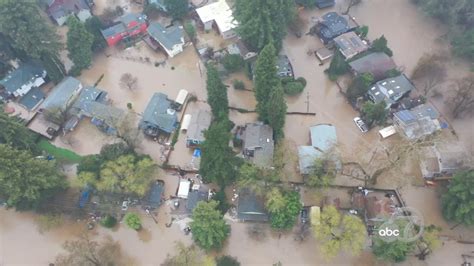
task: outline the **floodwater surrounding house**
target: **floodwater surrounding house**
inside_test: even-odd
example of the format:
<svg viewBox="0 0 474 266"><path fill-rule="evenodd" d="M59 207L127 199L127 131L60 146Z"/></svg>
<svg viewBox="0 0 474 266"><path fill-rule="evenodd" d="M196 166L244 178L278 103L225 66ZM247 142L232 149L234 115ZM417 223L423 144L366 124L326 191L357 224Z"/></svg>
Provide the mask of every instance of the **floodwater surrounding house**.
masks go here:
<svg viewBox="0 0 474 266"><path fill-rule="evenodd" d="M400 99L415 89L415 88L411 81L403 74L396 77L388 78L377 82L371 87L367 93L370 99L375 103L385 102L387 109L398 102Z"/></svg>
<svg viewBox="0 0 474 266"><path fill-rule="evenodd" d="M243 153L244 157L259 167L268 168L272 166L274 148L273 131L271 127L262 123L261 121L256 123L252 123L246 124L244 131L243 140Z"/></svg>
<svg viewBox="0 0 474 266"><path fill-rule="evenodd" d="M393 60L389 56L384 53L380 52L371 53L355 60L349 63L350 66L355 75L366 73L371 73L374 77L375 81L378 81L386 77L386 72L393 69L397 67Z"/></svg>
<svg viewBox="0 0 474 266"><path fill-rule="evenodd" d="M175 129L177 121L177 117L175 109L171 109L172 101L168 99L166 95L162 93L155 93L150 100L143 114L142 120L140 122L140 128L143 129L145 134L149 136L155 137L162 133L170 134Z"/></svg>
<svg viewBox="0 0 474 266"><path fill-rule="evenodd" d="M347 59L349 59L369 49L369 47L367 43L358 36L355 32L351 31L343 34L335 38L334 37L334 42L337 47L343 56Z"/></svg>
<svg viewBox="0 0 474 266"><path fill-rule="evenodd" d="M0 95L0 98L16 97L20 97L26 95L31 89L35 87L39 87L44 84L47 74L46 70L37 62L33 61L29 61L22 64L16 69L7 74L0 82L0 87L4 90ZM3 97L2 94L6 94Z"/></svg>
<svg viewBox="0 0 474 266"><path fill-rule="evenodd" d="M82 22L84 22L92 16L91 9L94 4L93 0L53 0L48 3L47 13L52 20L60 26L65 24L69 16L74 15Z"/></svg>
<svg viewBox="0 0 474 266"><path fill-rule="evenodd" d="M410 140L415 140L432 134L437 131L441 129L440 123L438 119L440 114L429 104L422 104L410 110L404 110L394 113L393 120L396 127L403 135Z"/></svg>
<svg viewBox="0 0 474 266"><path fill-rule="evenodd" d="M223 39L229 39L237 36L235 29L237 27L237 23L235 20L231 9L228 5L225 0L219 0L219 1L212 3L196 9L196 11L203 25L205 30L212 30L213 26L216 25L219 32Z"/></svg>
<svg viewBox="0 0 474 266"><path fill-rule="evenodd" d="M183 47L185 43L183 31L183 27L179 25L174 25L166 28L157 22L153 22L148 26L147 31L149 38L145 38L145 40L154 50L158 49L157 43L161 49L165 51L168 56L172 58L183 51Z"/></svg>
<svg viewBox="0 0 474 266"><path fill-rule="evenodd" d="M240 221L247 222L265 222L269 220L269 217L265 207L263 198L258 196L252 191L245 188L240 190L238 198L237 211L237 217Z"/></svg>
<svg viewBox="0 0 474 266"><path fill-rule="evenodd" d="M322 18L318 22L317 27L317 34L323 43L326 44L330 43L336 37L344 33L354 30L356 26L348 16L342 16L335 12L329 12L322 16Z"/></svg>
<svg viewBox="0 0 474 266"><path fill-rule="evenodd" d="M106 39L108 46L113 46L121 41L126 38L131 38L137 36L146 32L148 25L147 26L146 16L142 14L129 13L120 17L116 20L116 24L107 28L108 29L101 30L102 36Z"/></svg>
<svg viewBox="0 0 474 266"><path fill-rule="evenodd" d="M212 117L211 113L209 111L199 109L197 113L193 114L190 120L189 126L186 132L186 147L193 147L198 146L203 143L205 139L204 135L204 131L207 130L211 123Z"/></svg>

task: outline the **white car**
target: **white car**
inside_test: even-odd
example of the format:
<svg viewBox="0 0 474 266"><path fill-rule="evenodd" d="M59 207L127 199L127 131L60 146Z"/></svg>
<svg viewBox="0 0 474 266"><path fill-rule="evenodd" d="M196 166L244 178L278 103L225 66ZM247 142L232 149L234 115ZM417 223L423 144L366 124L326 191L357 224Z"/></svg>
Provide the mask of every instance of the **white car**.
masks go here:
<svg viewBox="0 0 474 266"><path fill-rule="evenodd" d="M364 133L368 131L368 127L367 126L364 122L360 117L355 117L353 120L356 125L360 130L360 131Z"/></svg>

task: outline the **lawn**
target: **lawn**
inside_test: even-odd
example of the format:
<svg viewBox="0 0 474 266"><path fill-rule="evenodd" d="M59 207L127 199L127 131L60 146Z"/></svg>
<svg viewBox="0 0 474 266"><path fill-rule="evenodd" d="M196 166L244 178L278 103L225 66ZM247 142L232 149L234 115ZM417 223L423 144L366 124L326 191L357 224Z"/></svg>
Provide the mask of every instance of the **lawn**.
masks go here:
<svg viewBox="0 0 474 266"><path fill-rule="evenodd" d="M52 144L48 141L44 139L41 139L38 143L38 147L50 155L54 156L56 160L63 162L70 163L78 163L80 162L82 157L74 152L70 150L57 147Z"/></svg>

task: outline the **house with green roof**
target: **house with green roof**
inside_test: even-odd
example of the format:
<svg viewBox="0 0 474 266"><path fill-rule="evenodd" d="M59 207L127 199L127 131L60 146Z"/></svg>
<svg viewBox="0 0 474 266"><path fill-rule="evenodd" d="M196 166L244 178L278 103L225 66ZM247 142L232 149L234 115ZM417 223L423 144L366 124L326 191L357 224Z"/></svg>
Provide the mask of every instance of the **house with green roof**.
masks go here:
<svg viewBox="0 0 474 266"><path fill-rule="evenodd" d="M185 42L184 40L183 27L179 25L175 25L168 27L163 27L160 23L156 22L152 22L148 27L147 31L149 38L145 39L150 46L155 49L161 47L162 51L163 49L169 57L173 57L182 52Z"/></svg>
<svg viewBox="0 0 474 266"><path fill-rule="evenodd" d="M167 134L172 133L175 129L177 125L177 116L175 110L171 108L172 102L165 94L161 93L155 93L150 100L144 112L141 120L139 126L144 132L147 136L156 137L162 133Z"/></svg>

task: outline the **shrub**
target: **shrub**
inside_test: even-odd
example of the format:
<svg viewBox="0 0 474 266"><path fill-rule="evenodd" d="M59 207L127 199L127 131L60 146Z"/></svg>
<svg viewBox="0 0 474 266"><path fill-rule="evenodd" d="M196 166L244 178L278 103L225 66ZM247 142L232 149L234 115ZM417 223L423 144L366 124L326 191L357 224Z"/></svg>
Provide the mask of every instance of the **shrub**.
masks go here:
<svg viewBox="0 0 474 266"><path fill-rule="evenodd" d="M106 215L100 222L101 225L107 228L112 228L116 225L117 221L116 218L110 215Z"/></svg>
<svg viewBox="0 0 474 266"><path fill-rule="evenodd" d="M230 205L227 201L226 194L225 196L225 191L222 189L221 189L211 198L219 203L218 204L217 209L223 214L225 214L227 212L230 207Z"/></svg>
<svg viewBox="0 0 474 266"><path fill-rule="evenodd" d="M189 37L192 41L194 40L196 36L196 32L195 28L192 23L188 22L186 24L185 22L184 29L185 31Z"/></svg>
<svg viewBox="0 0 474 266"><path fill-rule="evenodd" d="M132 103L128 102L130 103L127 103L127 107L130 111L131 110L133 106L132 107Z"/></svg>
<svg viewBox="0 0 474 266"><path fill-rule="evenodd" d="M82 158L78 166L77 167L77 171L78 173L85 172L90 172L98 174L100 172L100 168L102 163L102 159L101 156L97 155L87 155Z"/></svg>
<svg viewBox="0 0 474 266"><path fill-rule="evenodd" d="M121 156L124 155L129 154L134 152L132 150L126 143L122 142L118 142L120 143L108 144L105 145L101 148L100 155L104 161L111 161L115 160Z"/></svg>
<svg viewBox="0 0 474 266"><path fill-rule="evenodd" d="M132 229L137 230L141 229L142 225L141 224L141 220L139 216L135 213L127 213L124 218L125 224Z"/></svg>
<svg viewBox="0 0 474 266"><path fill-rule="evenodd" d="M229 256L225 255L227 256L224 256L217 258L216 262L216 266L240 266L240 263L238 262L236 258Z"/></svg>
<svg viewBox="0 0 474 266"><path fill-rule="evenodd" d="M240 55L232 54L228 54L222 59L222 63L225 69L230 72L236 72L240 70L244 67L245 62L241 56Z"/></svg>
<svg viewBox="0 0 474 266"><path fill-rule="evenodd" d="M284 90L285 94L290 95L295 95L300 93L304 90L304 86L302 83L294 81L295 82L291 82L287 83L284 87Z"/></svg>
<svg viewBox="0 0 474 266"><path fill-rule="evenodd" d="M245 85L243 81L239 80L233 80L233 85L234 89L239 90L245 90Z"/></svg>
<svg viewBox="0 0 474 266"><path fill-rule="evenodd" d="M306 87L307 83L306 79L303 77L299 77L295 80L298 82L299 82L304 86L302 87Z"/></svg>

